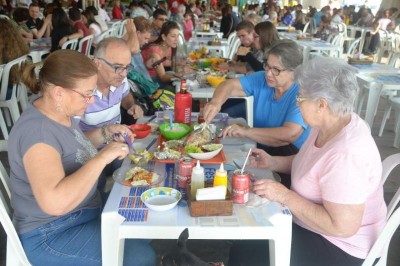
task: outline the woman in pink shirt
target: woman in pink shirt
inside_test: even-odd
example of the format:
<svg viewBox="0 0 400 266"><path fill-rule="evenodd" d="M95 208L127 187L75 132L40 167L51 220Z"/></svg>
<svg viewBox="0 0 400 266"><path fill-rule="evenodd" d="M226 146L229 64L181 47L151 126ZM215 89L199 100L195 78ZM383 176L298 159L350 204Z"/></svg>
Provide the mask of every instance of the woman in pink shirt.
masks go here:
<svg viewBox="0 0 400 266"><path fill-rule="evenodd" d="M256 181L253 186L254 193L269 200L278 202L289 207L293 215L293 222L291 256L291 265L361 265L385 224L387 210L383 195L383 187L381 183L381 175L382 171L380 155L367 123L352 111L358 87L354 68L342 60L325 57L321 57L304 64L296 70L295 77L300 87L297 102L304 120L312 129L308 138L297 155L284 157L271 156L262 150L253 150L252 166L269 169L273 171L291 174L292 184L290 189L273 180L263 179ZM252 261L240 261L245 251L236 244L231 250L230 265L259 265L260 259L252 253L247 254ZM266 248L267 243L246 243L247 249L255 250L262 245ZM267 259L264 251L262 259ZM269 260L262 262L265 266Z"/></svg>

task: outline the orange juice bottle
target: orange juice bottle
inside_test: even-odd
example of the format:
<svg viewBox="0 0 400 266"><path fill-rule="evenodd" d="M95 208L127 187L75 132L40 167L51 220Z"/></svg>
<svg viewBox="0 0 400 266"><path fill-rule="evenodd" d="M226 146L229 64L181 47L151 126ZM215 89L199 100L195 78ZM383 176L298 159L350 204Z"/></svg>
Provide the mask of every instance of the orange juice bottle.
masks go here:
<svg viewBox="0 0 400 266"><path fill-rule="evenodd" d="M227 172L224 168L223 163L221 163L220 167L216 172L214 178L213 186L225 186L226 189L227 187L228 179Z"/></svg>

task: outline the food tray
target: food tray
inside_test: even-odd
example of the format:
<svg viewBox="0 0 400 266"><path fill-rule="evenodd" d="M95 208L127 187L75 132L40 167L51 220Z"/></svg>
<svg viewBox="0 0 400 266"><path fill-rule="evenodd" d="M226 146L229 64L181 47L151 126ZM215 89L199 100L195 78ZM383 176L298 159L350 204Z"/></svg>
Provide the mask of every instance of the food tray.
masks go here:
<svg viewBox="0 0 400 266"><path fill-rule="evenodd" d="M230 196L229 190L227 190L227 194L225 200L217 200L201 201L197 201L191 197L190 188L190 184L187 189L188 200L187 201L191 217L210 216L231 216L233 212L233 201ZM209 187L213 184L207 182L204 187Z"/></svg>
<svg viewBox="0 0 400 266"><path fill-rule="evenodd" d="M216 156L208 160L200 160L200 163L203 164L218 164L225 163L226 161L226 159L223 148ZM167 141L167 139L161 135L160 135L157 142L157 144L159 147L160 145L161 151L164 147L162 143L166 141ZM162 163L175 163L175 160L171 159L167 159L161 160L163 159L157 159L155 156L154 160L157 162ZM216 138L215 144L219 144L220 143L219 138Z"/></svg>
<svg viewBox="0 0 400 266"><path fill-rule="evenodd" d="M350 58L349 56L348 61L348 63L351 64L371 64L373 63L373 59L371 58L358 59Z"/></svg>

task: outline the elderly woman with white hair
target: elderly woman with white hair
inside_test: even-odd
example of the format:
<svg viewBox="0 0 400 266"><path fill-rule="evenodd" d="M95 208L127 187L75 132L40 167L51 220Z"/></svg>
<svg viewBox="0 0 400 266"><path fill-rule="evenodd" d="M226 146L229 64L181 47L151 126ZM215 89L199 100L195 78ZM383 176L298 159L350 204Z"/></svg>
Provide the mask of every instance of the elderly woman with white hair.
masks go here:
<svg viewBox="0 0 400 266"><path fill-rule="evenodd" d="M304 119L312 128L309 136L297 155L289 157L274 157L261 150L254 150L251 165L253 166L291 174L292 178L292 185L290 189L273 180L264 179L254 182L253 190L256 194L264 198L281 203L289 207L294 217L291 256L291 265L361 265L378 236L385 223L386 209L381 181L382 168L379 152L366 122L353 112L353 105L358 89L354 68L343 61L331 58L317 58L296 69L295 76L300 87L297 102ZM231 251L230 265L240 265L240 248L234 247ZM254 243L250 243L251 252L249 258L254 257ZM252 263L248 261L243 265L258 265L259 261ZM257 247L265 248L266 243L257 243Z"/></svg>

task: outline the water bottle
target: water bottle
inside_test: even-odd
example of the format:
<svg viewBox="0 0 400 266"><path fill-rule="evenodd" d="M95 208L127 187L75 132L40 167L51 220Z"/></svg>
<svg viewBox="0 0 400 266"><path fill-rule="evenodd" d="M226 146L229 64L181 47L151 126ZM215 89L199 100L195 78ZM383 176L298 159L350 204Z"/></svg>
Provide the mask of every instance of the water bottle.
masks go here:
<svg viewBox="0 0 400 266"><path fill-rule="evenodd" d="M175 94L175 104L174 108L175 120L176 123L181 123L185 124L189 126L191 125L192 100L192 95L187 91L186 80L182 79L181 82L181 87L179 92Z"/></svg>

